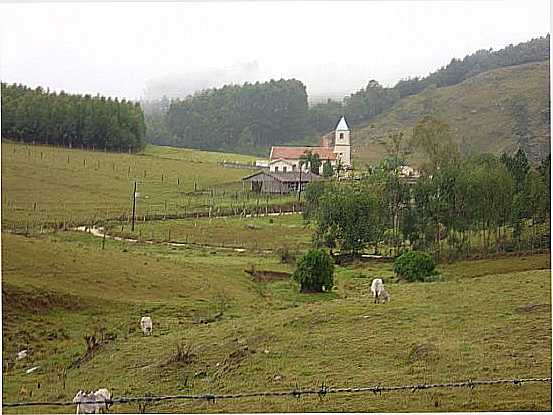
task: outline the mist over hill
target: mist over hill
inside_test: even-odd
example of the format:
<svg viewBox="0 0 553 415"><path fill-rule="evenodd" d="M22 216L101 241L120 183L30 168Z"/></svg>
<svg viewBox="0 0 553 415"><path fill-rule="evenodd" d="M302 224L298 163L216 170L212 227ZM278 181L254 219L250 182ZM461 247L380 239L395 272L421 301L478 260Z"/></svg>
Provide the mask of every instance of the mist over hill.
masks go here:
<svg viewBox="0 0 553 415"><path fill-rule="evenodd" d="M403 79L392 87L384 87L376 80L370 80L365 87L341 99L339 92L319 93L309 96L302 92L298 96L283 94L270 82L254 84L260 86L256 91L249 82L205 89L189 94L194 88L225 79L245 77L259 73L256 62L238 66L226 73L220 71L208 72L184 82L175 79L159 82L150 88L150 95L163 98L142 102L148 127L147 138L151 143L217 150L246 152L253 154L264 154L271 145L286 143L317 143L320 136L332 130L340 116L345 115L354 130L353 144L361 160L372 160L383 155L383 150L377 145L389 129L412 128L417 118L429 113L436 113L452 124L466 149L470 147L474 151L514 151L522 147L534 160L548 152L549 135L549 75L545 66L529 64L549 62L550 51L548 35L498 50L480 50L461 59L453 58L449 64L426 76ZM498 108L502 108L500 115L481 118L476 135L473 123L459 122L460 114L467 111L477 120L476 114L496 114ZM461 104L454 96L465 97L471 104ZM518 68L517 72L501 72L502 68ZM377 126L373 132L366 127L374 122ZM289 108L302 108L292 116ZM281 80L279 85L285 85L295 80ZM478 90L473 89L471 80L480 85ZM487 77L483 74L498 71L494 76ZM412 102L423 102L422 110ZM171 97L184 97L172 103ZM302 84L299 89L308 90ZM282 110L289 114L283 117ZM489 91L488 97L483 91Z"/></svg>
<svg viewBox="0 0 553 415"><path fill-rule="evenodd" d="M374 163L385 155L388 135L391 131L403 131L409 139L416 122L426 115L432 115L448 123L452 129L454 138L463 153L515 153L519 147L526 152L530 160L537 162L548 155L550 150L550 61L543 61L491 70L452 86L440 88L435 87L429 88L418 94L402 99L391 108L375 117L367 123L358 125L354 130L352 141L354 157L358 162Z"/></svg>
<svg viewBox="0 0 553 415"><path fill-rule="evenodd" d="M165 97L171 99L184 98L197 92L211 88L221 87L228 84L240 84L260 80L262 76L260 70L258 61L252 61L250 62L238 63L232 66L225 68L215 68L207 70L178 74L171 74L159 77L149 79L146 83L144 94L144 101L155 101Z"/></svg>

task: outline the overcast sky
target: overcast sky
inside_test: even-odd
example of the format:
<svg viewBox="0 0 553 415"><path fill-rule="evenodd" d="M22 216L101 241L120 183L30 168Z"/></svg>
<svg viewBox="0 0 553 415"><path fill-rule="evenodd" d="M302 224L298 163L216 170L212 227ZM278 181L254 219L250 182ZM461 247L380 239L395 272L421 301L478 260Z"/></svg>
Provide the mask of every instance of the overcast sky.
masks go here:
<svg viewBox="0 0 553 415"><path fill-rule="evenodd" d="M162 80L171 87L177 79L189 88L216 86L223 83L288 78L303 80L311 95L349 93L363 87L373 78L390 87L401 78L425 75L448 63L452 57L462 57L479 49L500 48L547 34L550 30L550 8L548 0L516 1L497 1L437 1L277 2L91 3L0 4L1 28L0 59L0 75L3 82L15 82L65 91L108 95L137 99L144 95L146 86L159 85Z"/></svg>

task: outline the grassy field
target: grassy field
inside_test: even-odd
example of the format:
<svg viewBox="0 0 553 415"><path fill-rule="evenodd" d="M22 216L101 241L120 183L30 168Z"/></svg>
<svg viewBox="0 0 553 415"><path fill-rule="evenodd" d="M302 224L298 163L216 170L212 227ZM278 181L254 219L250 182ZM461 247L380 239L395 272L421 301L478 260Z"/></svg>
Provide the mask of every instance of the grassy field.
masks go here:
<svg viewBox="0 0 553 415"><path fill-rule="evenodd" d="M293 273L294 265L280 263L276 250L286 246L294 256L309 248L313 229L297 215L245 217L207 217L143 221L144 214L187 210L205 212L208 207L221 206L241 211L244 206L263 208L289 202L294 198L257 199L241 192L240 178L250 171L221 167L217 162L222 159L248 163L248 157L150 146L140 156L2 143L2 225L41 224L62 220L83 224L108 218L109 234L140 239L139 243L100 238L83 232L64 231L23 235L2 232L3 401L71 400L79 389L110 388L115 397L154 394L198 394L319 387L322 382L331 387L340 387L551 376L551 278L549 254L440 264L440 280L432 283L399 283L393 275L391 263L365 263L336 267L335 286L330 293L300 294L297 284L288 279L266 283L255 282L245 270L254 269ZM385 393L381 396L359 394L319 397L251 399L207 402L164 402L148 406L149 412L291 412L480 411L551 410L550 384L522 385ZM112 220L117 213L129 211L133 180L139 180L138 219L134 233L126 222ZM373 305L370 296L371 279L382 276L393 298L389 305ZM57 413L60 407L3 408L6 413ZM144 338L138 323L143 315L153 316L154 335ZM137 405L115 405L111 412L138 412ZM17 361L16 351L29 349L29 357ZM95 346L87 353L86 336ZM166 240L189 243L171 246Z"/></svg>
<svg viewBox="0 0 553 415"><path fill-rule="evenodd" d="M161 242L168 241L175 242L261 250L273 249L287 247L293 250L307 250L311 245L312 226L303 222L300 214L290 214L274 216L262 216L257 217L221 217L175 220L139 222L135 227L135 231L131 233L129 225L123 228L114 226L108 230L110 235L128 238Z"/></svg>
<svg viewBox="0 0 553 415"><path fill-rule="evenodd" d="M498 154L504 151L516 151L518 144L513 132L514 120L511 110L512 101L527 102L528 114L529 145L525 149L531 158L538 159L549 153L550 139L550 128L544 117L549 117L549 61L515 66L489 71L468 79L457 85L440 88L430 88L418 94L401 100L388 111L379 115L366 126L354 128L352 139L352 157L361 165L365 163L375 163L386 155L387 133L400 129L409 137L416 122L428 113L443 118L451 127L463 151L480 153L487 152ZM416 153L409 162L414 165L420 164L422 158Z"/></svg>
<svg viewBox="0 0 553 415"><path fill-rule="evenodd" d="M4 227L33 228L59 223L82 224L131 214L133 185L134 181L138 181L137 215L173 215L196 212L207 212L211 209L214 215L222 208L240 210L245 207L270 206L289 203L294 197L275 197L258 201L242 191L241 178L252 172L248 169L225 168L217 164L217 161L252 162L252 158L247 156L154 146L148 146L142 154L131 155L18 144L2 141L2 223Z"/></svg>
<svg viewBox="0 0 553 415"><path fill-rule="evenodd" d="M236 392L246 390L278 390L319 386L323 381L330 386L385 385L551 375L551 348L550 259L548 255L456 263L440 267L442 278L439 282L405 284L393 282L391 264L361 264L337 268L335 291L325 294L299 294L294 282L254 283L243 270L254 264L258 269L293 271L290 265L280 264L275 255L210 248L192 248L107 241L103 251L98 238L83 233L66 232L35 238L3 234L3 400L70 400L79 388L109 387L117 396L151 394ZM317 397L252 399L214 402L164 402L148 407L151 412L414 411L551 410L551 390L548 384L484 387L473 389L447 389L374 395L335 395L320 401ZM370 298L370 280L383 275L393 298L389 305L373 305ZM85 353L84 335L94 334L105 341L92 358L67 369ZM151 315L154 321L154 335L144 338L137 323L142 315ZM274 226L285 227L295 221L284 216L257 229L261 233L272 234ZM174 360L176 344L190 345L193 355L188 362ZM116 405L111 412L137 412L137 405ZM29 358L15 361L15 351L30 348ZM38 407L33 412L57 412L59 408ZM222 311L224 315L210 324L201 323ZM38 365L40 369L28 375L24 369ZM5 408L5 412L30 412Z"/></svg>

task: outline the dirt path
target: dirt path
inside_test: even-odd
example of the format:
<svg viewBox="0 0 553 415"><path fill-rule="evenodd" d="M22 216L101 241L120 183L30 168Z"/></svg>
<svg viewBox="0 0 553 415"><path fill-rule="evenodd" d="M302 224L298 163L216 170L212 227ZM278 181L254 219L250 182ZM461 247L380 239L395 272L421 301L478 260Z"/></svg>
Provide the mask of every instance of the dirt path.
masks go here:
<svg viewBox="0 0 553 415"><path fill-rule="evenodd" d="M143 243L153 245L164 245L180 247L195 246L212 249L223 249L232 250L237 253L246 252L248 249L229 246L212 245L193 242L173 242L171 241L163 242L148 240L141 240L130 238L125 238L108 234L104 234L104 227L96 227L80 226L72 229L76 231L88 233L96 237L104 238L123 242L136 243ZM261 252L268 253L272 253L272 250L266 249Z"/></svg>

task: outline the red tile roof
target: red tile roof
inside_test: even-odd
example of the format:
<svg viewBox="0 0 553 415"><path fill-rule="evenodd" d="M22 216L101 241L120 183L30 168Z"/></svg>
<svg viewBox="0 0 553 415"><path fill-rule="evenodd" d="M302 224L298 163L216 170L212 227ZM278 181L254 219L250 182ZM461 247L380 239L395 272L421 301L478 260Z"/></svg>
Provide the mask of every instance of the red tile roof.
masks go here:
<svg viewBox="0 0 553 415"><path fill-rule="evenodd" d="M271 150L270 159L273 160L281 158L281 159L296 160L300 158L304 153L310 151L315 154L318 154L321 160L336 160L336 153L333 152L333 148L327 147L284 147L274 146Z"/></svg>

